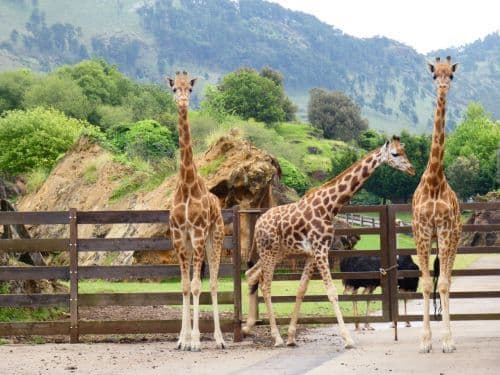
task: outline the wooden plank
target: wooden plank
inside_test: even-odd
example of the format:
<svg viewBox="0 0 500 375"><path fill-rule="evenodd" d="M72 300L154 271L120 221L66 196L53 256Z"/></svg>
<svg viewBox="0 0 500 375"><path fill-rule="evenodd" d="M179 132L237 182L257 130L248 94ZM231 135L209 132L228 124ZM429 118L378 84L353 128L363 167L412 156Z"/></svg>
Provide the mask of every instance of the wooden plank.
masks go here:
<svg viewBox="0 0 500 375"><path fill-rule="evenodd" d="M85 239L79 239L78 244L78 252L93 251L169 251L173 250L172 240L165 238L89 238ZM229 250L232 249L233 241L232 237L224 237L224 248ZM1 248L1 241L0 243L0 250Z"/></svg>
<svg viewBox="0 0 500 375"><path fill-rule="evenodd" d="M330 255L335 256L340 258L353 257L359 257L376 256L380 256L381 252L380 250L330 250Z"/></svg>
<svg viewBox="0 0 500 375"><path fill-rule="evenodd" d="M0 240L0 252L7 252L11 251L22 252L30 252L51 251L49 252L58 251L67 251L69 247L69 239L6 239L4 240Z"/></svg>
<svg viewBox="0 0 500 375"><path fill-rule="evenodd" d="M136 223L163 223L168 224L169 216L169 211L165 210L130 210L126 211L78 211L78 224L113 224Z"/></svg>
<svg viewBox="0 0 500 375"><path fill-rule="evenodd" d="M120 320L106 321L82 320L80 323L80 334L143 334L150 333L154 334L169 333L178 333L181 328L181 320ZM200 319L199 324L200 333L212 333L214 329L213 326L213 320L204 320ZM233 332L233 320L221 320L221 330L224 332Z"/></svg>
<svg viewBox="0 0 500 375"><path fill-rule="evenodd" d="M88 294L79 294L79 306L136 306L159 305L182 305L182 292L158 292L156 293L110 293ZM219 304L233 304L233 292L218 292L218 300ZM200 295L200 305L211 305L211 297L209 292L202 292Z"/></svg>
<svg viewBox="0 0 500 375"><path fill-rule="evenodd" d="M62 321L52 321L48 322L4 322L0 323L0 336L18 336L41 335L45 336L54 335L68 335L70 331L70 322Z"/></svg>
<svg viewBox="0 0 500 375"><path fill-rule="evenodd" d="M359 205L361 206L355 205L345 205L340 209L339 213L379 213L385 210L385 205Z"/></svg>
<svg viewBox="0 0 500 375"><path fill-rule="evenodd" d="M467 299L474 298L500 298L500 291L460 291L454 292L450 292L450 297L453 298ZM409 292L407 293L399 293L398 296L399 299L423 299L422 293L418 292ZM432 299L432 293L431 296ZM439 298L439 296L436 297Z"/></svg>
<svg viewBox="0 0 500 375"><path fill-rule="evenodd" d="M476 314L450 314L450 321L465 320L500 320L500 313L478 313ZM422 315L400 315L399 317L400 321L422 321ZM434 314L430 314L430 320L441 320L441 317L435 318Z"/></svg>
<svg viewBox="0 0 500 375"><path fill-rule="evenodd" d="M83 266L79 267L79 279L120 279L143 278L147 279L154 278L165 278L180 277L179 265L134 265L132 266ZM233 265L224 263L220 265L219 276L223 277L232 276L233 272Z"/></svg>
<svg viewBox="0 0 500 375"><path fill-rule="evenodd" d="M463 269L459 270L452 270L452 276L496 276L500 275L500 269ZM398 271L398 277L403 277L420 276L420 271L411 271ZM430 271L431 276L433 276L433 271Z"/></svg>
<svg viewBox="0 0 500 375"><path fill-rule="evenodd" d="M381 229L376 227L372 228L364 227L366 228L348 228L342 229L340 228L335 230L334 234L336 235L355 234L379 234L381 233Z"/></svg>
<svg viewBox="0 0 500 375"><path fill-rule="evenodd" d="M31 212L26 212L18 211L16 212L0 212L0 224L10 224L8 225L17 224L69 224L69 215L67 211L53 211Z"/></svg>
<svg viewBox="0 0 500 375"><path fill-rule="evenodd" d="M5 307L45 307L49 306L56 307L69 307L69 294L0 294L0 306Z"/></svg>
<svg viewBox="0 0 500 375"><path fill-rule="evenodd" d="M500 231L500 224L464 224L463 227L463 232L471 232L475 231L480 232L485 232ZM399 226L395 228L396 233L411 233L412 231L412 227L410 226Z"/></svg>
<svg viewBox="0 0 500 375"><path fill-rule="evenodd" d="M491 254L500 253L500 246L464 246L458 248L458 254ZM402 248L398 250L398 254L403 255L416 255L416 249L412 248ZM436 253L436 249L433 247L433 253Z"/></svg>
<svg viewBox="0 0 500 375"><path fill-rule="evenodd" d="M339 295L339 301L383 301L383 295L379 294L372 294L370 295ZM303 297L303 302L329 302L327 295L307 295ZM296 300L296 296L272 296L272 303L294 303ZM264 303L263 297L258 297L259 303Z"/></svg>
<svg viewBox="0 0 500 375"><path fill-rule="evenodd" d="M332 278L337 279L377 279L381 277L380 272L376 271L369 272L332 272ZM301 273L274 273L273 280L277 281L296 280L300 280L301 276ZM313 280L321 280L321 277L319 273L314 273L312 279Z"/></svg>
<svg viewBox="0 0 500 375"><path fill-rule="evenodd" d="M29 280L52 279L69 279L69 268L65 266L30 266L20 267L0 266L0 281L19 280Z"/></svg>
<svg viewBox="0 0 500 375"><path fill-rule="evenodd" d="M325 324L335 324L338 322L334 316L329 316L327 317L303 317L298 319L298 324L308 325ZM386 322L388 321L381 316L369 316L368 321L372 323L377 322ZM287 326L290 322L290 318L276 318L277 325L282 326ZM355 321L354 317L348 316L343 317L345 323L352 323ZM268 319L261 319L263 320L257 321L256 325L269 325ZM357 317L357 321L366 321L365 317Z"/></svg>
<svg viewBox="0 0 500 375"><path fill-rule="evenodd" d="M500 202L477 202L473 203L461 203L460 206L462 210L478 209L496 210L500 210Z"/></svg>

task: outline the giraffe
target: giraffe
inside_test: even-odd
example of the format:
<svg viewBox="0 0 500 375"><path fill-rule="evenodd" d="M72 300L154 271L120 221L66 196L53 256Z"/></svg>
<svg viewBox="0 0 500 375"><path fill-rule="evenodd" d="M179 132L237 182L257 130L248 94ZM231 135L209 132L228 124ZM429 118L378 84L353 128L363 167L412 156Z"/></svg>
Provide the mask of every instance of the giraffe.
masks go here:
<svg viewBox="0 0 500 375"><path fill-rule="evenodd" d="M386 163L395 168L404 171L411 175L415 174L413 168L398 137L394 136L391 142L387 141L383 146L369 153L338 176L319 187L311 190L297 202L272 208L262 215L257 221L254 234L254 248L259 256L258 262L246 272L249 289L249 313L246 324L243 328L243 333L248 334L255 324L254 307L257 302L256 292L259 282L267 308L272 334L276 347L283 346L284 342L279 333L272 308L271 297L271 283L275 265L291 254L307 255L298 290L289 328L287 346L296 346L295 335L297 321L301 303L306 292L309 280L317 266L325 285L328 297L333 306L346 348L354 347L354 343L344 324L343 317L338 304L338 296L331 277L328 258L328 252L331 247L334 235L333 219L341 207L346 203L381 164Z"/></svg>
<svg viewBox="0 0 500 375"><path fill-rule="evenodd" d="M445 176L443 162L445 131L445 114L446 98L457 64L451 64L451 59L449 55L444 63L437 57L435 64L428 64L437 88L437 99L431 149L428 163L413 197L412 206L413 223L412 228L416 244L418 257L422 274L422 281L424 305L423 318L423 331L420 344L420 352L425 353L430 352L432 345L432 337L429 319L429 301L432 285L429 269L429 258L432 239L436 239L438 244L439 277L438 282L438 287L442 303L444 329L442 339L442 351L448 353L455 350L450 328L449 307L449 290L451 282L451 273L462 228L459 204L456 194L448 184Z"/></svg>
<svg viewBox="0 0 500 375"><path fill-rule="evenodd" d="M214 329L214 337L218 348L225 348L225 344L220 327L217 298L218 274L224 234L224 225L218 198L209 191L202 177L198 175L193 159L192 143L187 115L190 95L196 79L190 78L187 72L177 72L175 78L166 78L174 94L178 106L180 159L180 165L178 182L173 194L170 218L170 229L174 247L176 251L180 267L183 299L182 323L177 349L196 351L200 351L199 310L199 298L201 290L201 280L200 275L202 263L206 253L210 271L210 289L213 307ZM190 311L190 291L193 297L193 325L191 330ZM191 258L193 262L193 279L189 282Z"/></svg>

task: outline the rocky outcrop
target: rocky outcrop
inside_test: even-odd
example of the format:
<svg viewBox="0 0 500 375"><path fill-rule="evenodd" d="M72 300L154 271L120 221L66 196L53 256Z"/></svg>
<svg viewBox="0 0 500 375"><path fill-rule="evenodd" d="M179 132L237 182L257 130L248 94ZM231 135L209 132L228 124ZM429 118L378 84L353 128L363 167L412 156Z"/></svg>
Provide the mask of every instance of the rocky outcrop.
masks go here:
<svg viewBox="0 0 500 375"><path fill-rule="evenodd" d="M463 234L461 244L464 246L500 246L500 232L469 232ZM467 224L500 224L500 210L486 210L475 210L467 221ZM500 191L493 191L483 196L475 198L477 202L496 202L500 201Z"/></svg>

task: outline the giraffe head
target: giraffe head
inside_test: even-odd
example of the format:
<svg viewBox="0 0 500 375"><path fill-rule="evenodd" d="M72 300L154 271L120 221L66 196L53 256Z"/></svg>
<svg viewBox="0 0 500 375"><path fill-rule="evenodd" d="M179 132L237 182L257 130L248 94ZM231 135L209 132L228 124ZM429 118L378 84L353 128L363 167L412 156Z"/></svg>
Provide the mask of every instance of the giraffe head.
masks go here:
<svg viewBox="0 0 500 375"><path fill-rule="evenodd" d="M175 99L179 106L185 107L189 107L189 99L193 88L197 78L191 78L186 71L181 72L176 72L175 78L166 77L166 80L171 88L174 95Z"/></svg>
<svg viewBox="0 0 500 375"><path fill-rule="evenodd" d="M440 94L447 94L452 80L457 67L458 63L451 64L451 57L447 55L446 62L442 63L439 57L436 57L435 64L428 63L429 69L433 76L437 89Z"/></svg>
<svg viewBox="0 0 500 375"><path fill-rule="evenodd" d="M411 176L415 175L415 171L405 152L404 148L404 144L400 143L400 138L397 136L393 136L392 140L387 142L382 146L381 150L384 162L394 168L402 171L406 173Z"/></svg>

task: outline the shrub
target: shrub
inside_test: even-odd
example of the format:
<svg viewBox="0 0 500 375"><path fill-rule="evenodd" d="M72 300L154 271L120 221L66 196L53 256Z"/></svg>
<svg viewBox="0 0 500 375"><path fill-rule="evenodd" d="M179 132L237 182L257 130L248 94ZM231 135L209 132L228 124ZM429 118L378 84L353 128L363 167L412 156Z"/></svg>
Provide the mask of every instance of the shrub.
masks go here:
<svg viewBox="0 0 500 375"><path fill-rule="evenodd" d="M125 153L132 158L137 157L149 161L157 161L162 158L167 157L172 158L175 154L176 146L171 131L154 120L144 120L128 125L120 125L112 127L108 133L111 143L117 151Z"/></svg>
<svg viewBox="0 0 500 375"><path fill-rule="evenodd" d="M308 190L310 186L307 176L300 172L296 166L287 160L283 158L278 158L279 163L281 167L282 173L282 182L289 187L290 187L297 191L297 193L302 194Z"/></svg>
<svg viewBox="0 0 500 375"><path fill-rule="evenodd" d="M36 108L31 110L24 111L18 110L7 112L5 116L0 119L0 170L8 174L16 175L28 172L35 168L50 170L56 162L73 144L87 124L79 120L69 118L62 113L53 109Z"/></svg>

